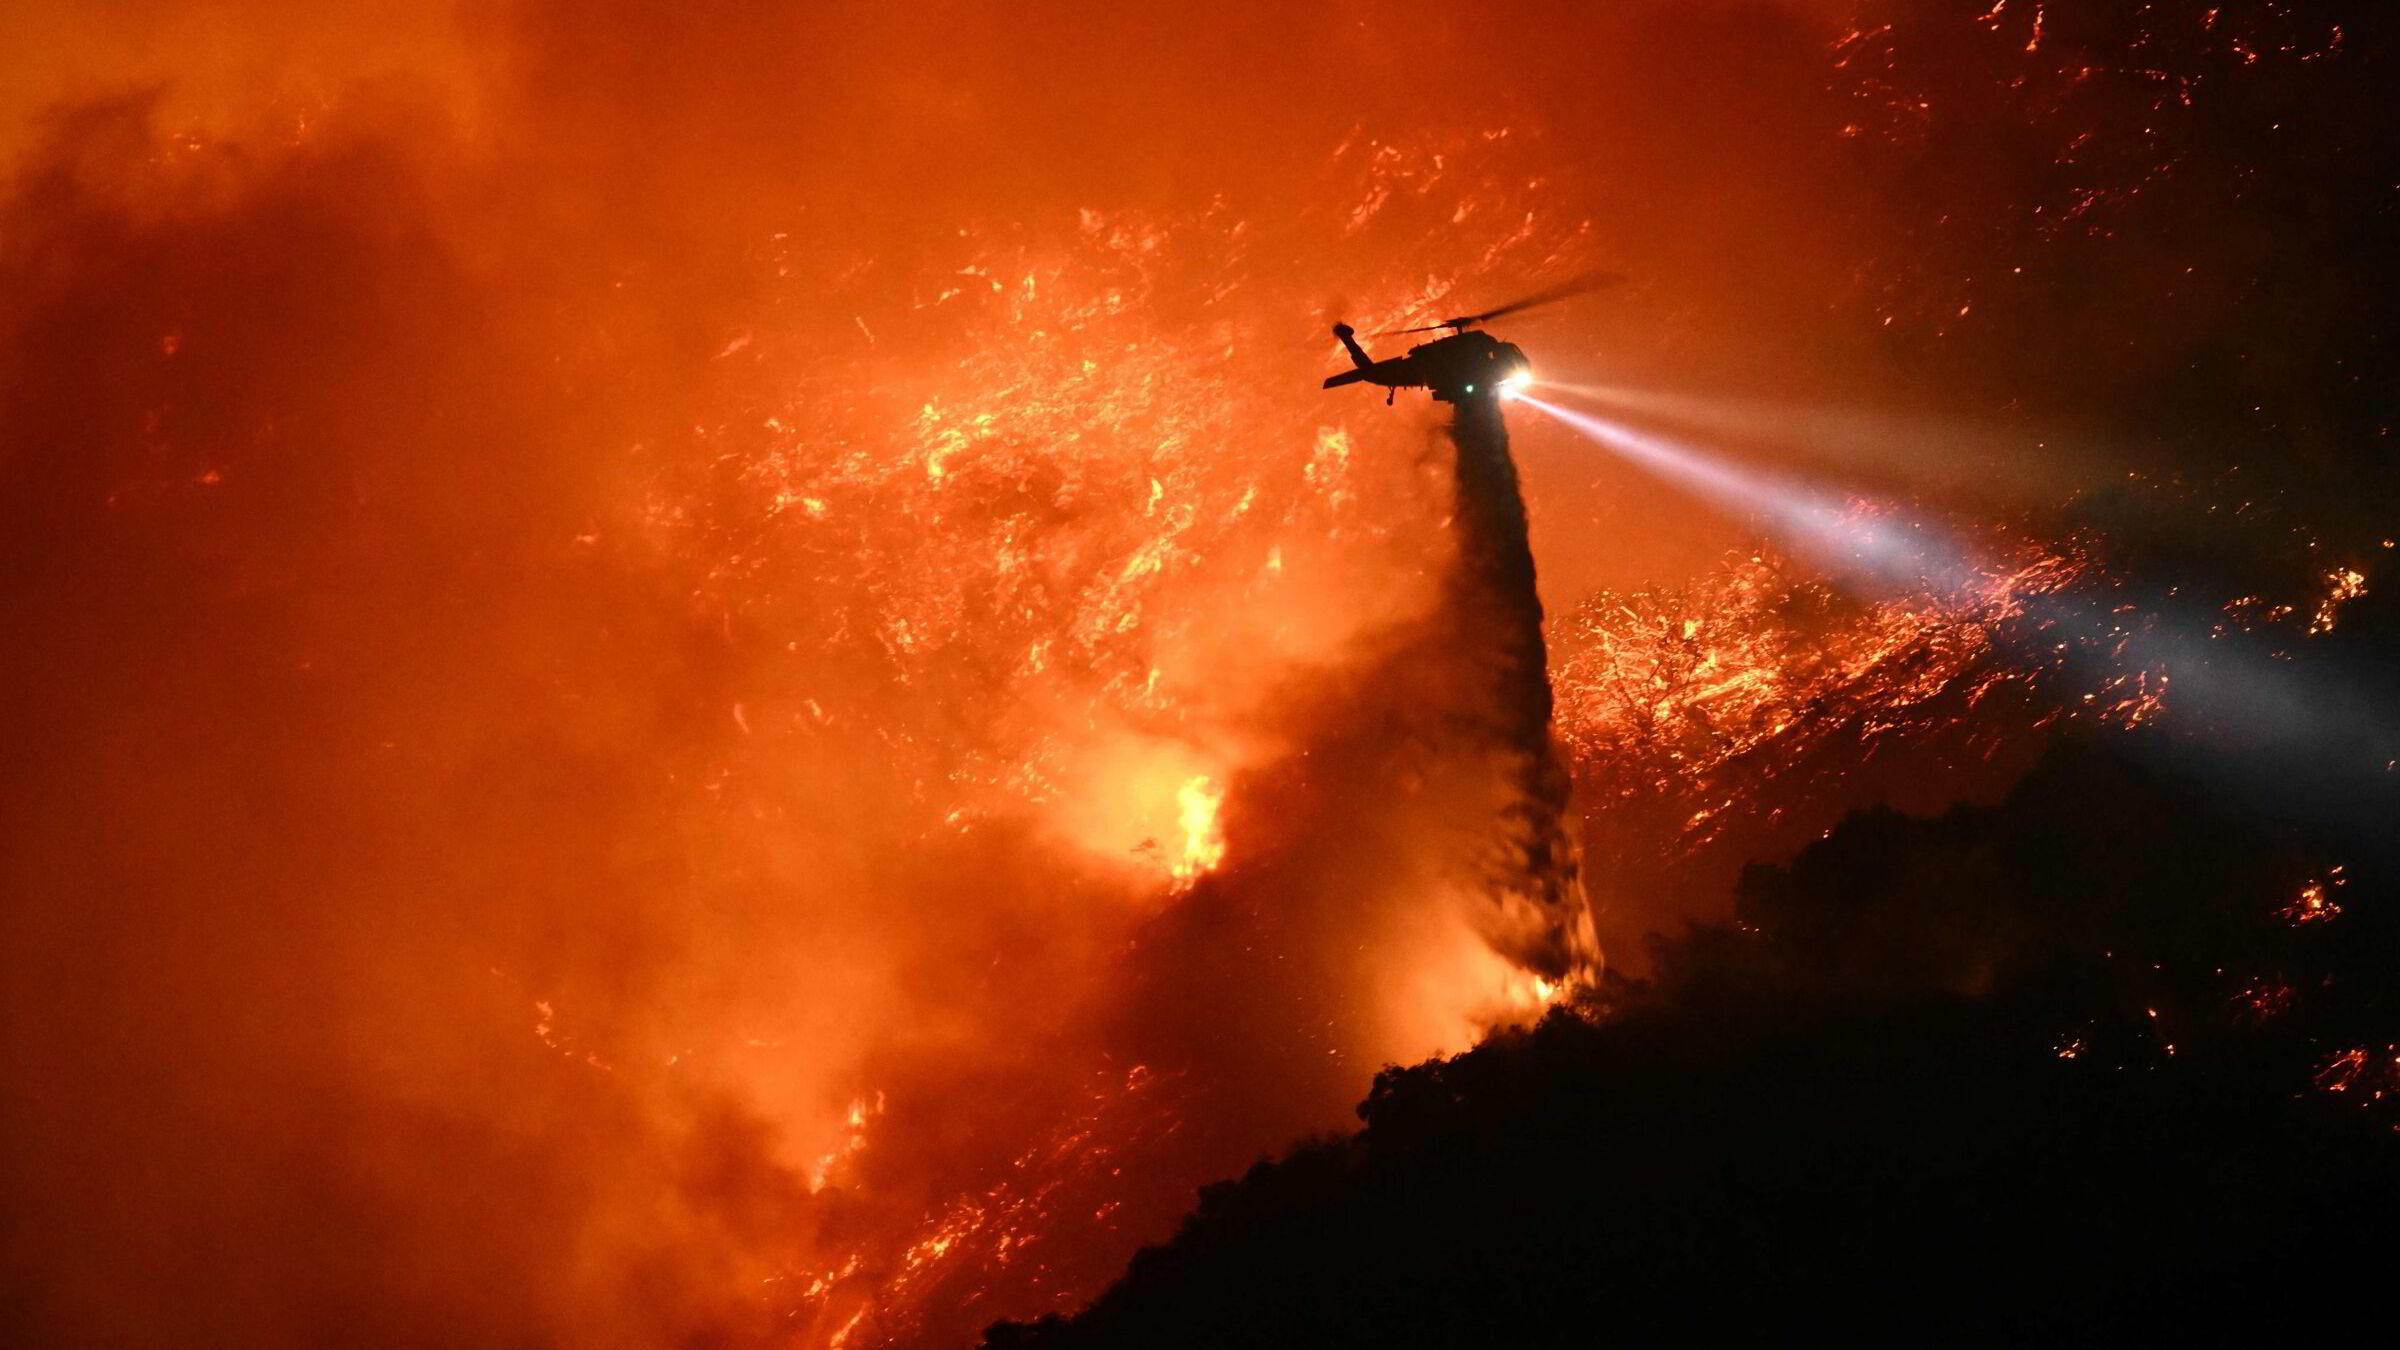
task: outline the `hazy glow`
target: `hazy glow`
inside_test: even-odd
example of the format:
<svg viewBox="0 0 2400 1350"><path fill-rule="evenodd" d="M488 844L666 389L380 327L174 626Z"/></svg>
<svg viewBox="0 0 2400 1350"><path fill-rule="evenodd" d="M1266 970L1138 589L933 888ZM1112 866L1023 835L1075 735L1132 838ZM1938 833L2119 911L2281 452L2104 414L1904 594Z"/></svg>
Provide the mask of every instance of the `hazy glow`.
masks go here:
<svg viewBox="0 0 2400 1350"><path fill-rule="evenodd" d="M1984 499L2001 490L2035 505L2050 502L2086 481L2095 466L2114 459L2108 446L2085 443L2063 429L2016 418L1964 417L1936 410L1763 398L1738 394L1657 389L1623 384L1584 384L1544 380L1541 387L1585 405L1746 447L1825 458L1853 470L1919 485L1939 484Z"/></svg>
<svg viewBox="0 0 2400 1350"><path fill-rule="evenodd" d="M2291 743L2326 737L2339 728L2379 759L2389 759L2395 733L2358 691L2304 678L2261 649L2224 638L2222 626L2201 630L2108 597L2061 591L2027 599L2028 618L2072 649L2125 668L2160 671L2173 684L2175 703L2215 737ZM1609 450L1725 510L1757 520L1798 551L1843 580L1961 591L1976 583L1972 551L1941 531L1874 512L1863 498L1847 498L1790 479L1735 466L1719 455L1671 437L1527 395L1517 399Z"/></svg>
<svg viewBox="0 0 2400 1350"><path fill-rule="evenodd" d="M1956 548L1918 525L1860 511L1858 501L1762 472L1739 468L1698 447L1609 418L1567 408L1524 392L1515 398L1630 461L1733 514L1764 519L1778 536L1837 573L1860 573L1888 583L1958 589L1974 584L1975 574Z"/></svg>

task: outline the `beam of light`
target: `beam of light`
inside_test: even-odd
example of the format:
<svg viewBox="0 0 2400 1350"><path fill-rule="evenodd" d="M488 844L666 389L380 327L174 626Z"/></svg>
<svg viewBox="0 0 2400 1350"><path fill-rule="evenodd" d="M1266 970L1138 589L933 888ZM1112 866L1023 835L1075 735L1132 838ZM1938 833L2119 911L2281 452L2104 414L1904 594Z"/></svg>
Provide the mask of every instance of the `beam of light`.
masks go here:
<svg viewBox="0 0 2400 1350"><path fill-rule="evenodd" d="M2025 614L2040 634L2073 660L2096 660L2116 669L2160 670L2167 675L2186 723L2219 741L2298 750L2337 750L2356 766L2378 768L2400 759L2400 735L2377 700L2322 674L2301 671L2255 643L2217 628L2204 631L2103 595L2058 591L2021 597ZM1729 511L1758 520L1795 550L1845 581L1934 588L1954 594L1988 581L1973 562L1974 552L1942 531L1861 510L1866 503L1788 478L1738 466L1699 446L1520 392L1515 402L1531 407L1620 457Z"/></svg>
<svg viewBox="0 0 2400 1350"><path fill-rule="evenodd" d="M1610 413L1748 445L1772 446L1847 465L1868 466L1892 478L1988 493L1998 487L2013 496L2052 501L2086 484L2095 468L2117 468L2116 456L2104 445L2061 443L2057 432L2020 424L1995 425L1931 412L1900 412L1727 395L1667 391L1620 384L1594 384L1543 380L1540 387ZM2005 464L2005 476L1992 472Z"/></svg>
<svg viewBox="0 0 2400 1350"><path fill-rule="evenodd" d="M1544 381L1544 386L1598 407L1739 437L1800 442L1831 449L1919 455L1928 439L1938 438L1945 444L1964 438L1982 442L2002 440L1964 421L1735 396L1671 392L1626 385ZM2014 439L2000 442L2015 449Z"/></svg>
<svg viewBox="0 0 2400 1350"><path fill-rule="evenodd" d="M1620 457L1734 514L1764 519L1778 536L1836 574L1902 587L1932 586L1953 591L1976 585L1981 578L1964 553L1921 526L1861 511L1859 501L1754 470L1739 468L1704 450L1612 418L1578 411L1519 390L1513 401L1536 409Z"/></svg>

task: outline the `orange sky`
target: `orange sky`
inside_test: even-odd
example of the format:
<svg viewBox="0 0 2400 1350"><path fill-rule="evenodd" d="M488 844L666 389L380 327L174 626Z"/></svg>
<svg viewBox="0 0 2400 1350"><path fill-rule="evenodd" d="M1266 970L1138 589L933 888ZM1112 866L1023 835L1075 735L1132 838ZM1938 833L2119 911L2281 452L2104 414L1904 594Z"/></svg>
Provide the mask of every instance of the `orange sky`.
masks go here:
<svg viewBox="0 0 2400 1350"><path fill-rule="evenodd" d="M1 219L11 610L23 618L5 692L35 731L7 797L7 1050L34 1090L12 1094L3 1142L44 1223L11 1231L11 1262L40 1274L34 1325L181 1344L754 1341L946 1334L1088 1291L1211 1178L1308 1129L1338 1127L1377 1066L1452 1048L1541 996L1484 942L1462 892L1488 787L1421 707L1456 693L1450 672L1391 677L1446 556L1446 453L1423 401L1322 393L1331 318L1395 327L1604 265L1631 282L1509 326L1545 374L1690 389L1863 399L1880 376L1827 317L1877 230L1876 205L1847 192L1821 12L1754 4L1218 6L1195 18L1141 6L551 4L13 6L0 19L0 144L15 172ZM1747 536L1732 523L1558 434L1519 437L1546 600L1561 612L1600 587L1686 580Z"/></svg>

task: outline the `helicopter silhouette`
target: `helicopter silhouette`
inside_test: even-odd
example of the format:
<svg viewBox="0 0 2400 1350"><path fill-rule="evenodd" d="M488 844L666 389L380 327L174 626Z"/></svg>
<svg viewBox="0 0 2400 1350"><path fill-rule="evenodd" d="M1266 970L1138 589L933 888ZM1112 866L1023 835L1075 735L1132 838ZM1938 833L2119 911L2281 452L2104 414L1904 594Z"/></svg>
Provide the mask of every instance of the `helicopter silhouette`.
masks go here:
<svg viewBox="0 0 2400 1350"><path fill-rule="evenodd" d="M1623 278L1604 273L1583 276L1481 313L1461 316L1418 327L1394 330L1382 335L1400 335L1450 330L1450 335L1411 347L1404 355L1377 360L1358 341L1354 327L1338 322L1332 330L1354 362L1354 368L1325 379L1324 389L1365 382L1388 389L1387 403L1401 387L1425 387L1436 401L1457 403L1467 399L1495 397L1504 389L1531 379L1531 365L1521 348L1477 329L1484 322L1616 283Z"/></svg>

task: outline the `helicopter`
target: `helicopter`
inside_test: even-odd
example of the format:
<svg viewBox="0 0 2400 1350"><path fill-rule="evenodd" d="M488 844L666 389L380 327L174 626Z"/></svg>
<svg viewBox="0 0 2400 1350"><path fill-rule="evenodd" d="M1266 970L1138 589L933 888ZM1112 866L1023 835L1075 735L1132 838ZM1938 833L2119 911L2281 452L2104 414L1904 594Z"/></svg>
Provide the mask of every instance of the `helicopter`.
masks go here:
<svg viewBox="0 0 2400 1350"><path fill-rule="evenodd" d="M1404 387L1424 387L1436 401L1456 403L1466 399L1491 396L1531 380L1531 365L1521 348L1477 329L1484 322L1621 281L1611 273L1585 276L1485 312L1447 319L1419 327L1395 330L1383 335L1401 335L1449 330L1449 335L1411 347L1403 356L1375 360L1361 345L1352 326L1337 322L1332 331L1351 357L1355 367L1325 379L1324 389L1365 382L1387 388L1387 403Z"/></svg>

